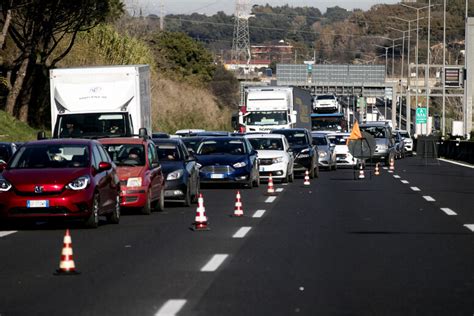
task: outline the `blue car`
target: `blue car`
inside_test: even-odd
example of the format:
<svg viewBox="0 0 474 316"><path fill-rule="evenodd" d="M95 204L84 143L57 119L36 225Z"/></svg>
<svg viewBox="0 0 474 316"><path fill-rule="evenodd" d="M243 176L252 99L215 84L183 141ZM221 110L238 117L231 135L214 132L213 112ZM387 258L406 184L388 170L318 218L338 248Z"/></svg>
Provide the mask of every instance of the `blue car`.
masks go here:
<svg viewBox="0 0 474 316"><path fill-rule="evenodd" d="M200 169L200 175L201 183L222 183L226 182L243 184L250 188L254 186L258 187L260 183L258 160L257 159L257 151L253 149L251 145L247 139L243 137L209 137L202 140L196 152L196 157L198 165Z"/></svg>

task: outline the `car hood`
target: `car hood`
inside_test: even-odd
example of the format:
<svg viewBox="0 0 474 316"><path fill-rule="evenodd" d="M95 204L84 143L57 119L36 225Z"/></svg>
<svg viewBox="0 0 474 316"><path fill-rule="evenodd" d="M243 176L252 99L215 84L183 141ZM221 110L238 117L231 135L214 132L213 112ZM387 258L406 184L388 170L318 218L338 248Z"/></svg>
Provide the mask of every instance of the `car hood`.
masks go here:
<svg viewBox="0 0 474 316"><path fill-rule="evenodd" d="M117 169L117 173L120 180L127 180L128 178L135 177L142 177L142 176L144 172L144 166L118 166Z"/></svg>
<svg viewBox="0 0 474 316"><path fill-rule="evenodd" d="M238 162L247 161L247 156L245 155L239 155L223 154L220 154L216 155L196 155L197 160L202 166L211 165L232 165Z"/></svg>
<svg viewBox="0 0 474 316"><path fill-rule="evenodd" d="M261 159L269 158L284 157L285 155L285 151L279 150L257 150L258 154L258 158Z"/></svg>
<svg viewBox="0 0 474 316"><path fill-rule="evenodd" d="M89 168L76 168L58 169L46 168L44 169L9 169L4 171L1 176L11 183L16 190L20 192L35 192L35 186L42 186L44 193L61 191L67 184L79 177L89 174Z"/></svg>
<svg viewBox="0 0 474 316"><path fill-rule="evenodd" d="M348 153L349 151L349 149L347 145L336 145L335 148L335 153L337 154Z"/></svg>
<svg viewBox="0 0 474 316"><path fill-rule="evenodd" d="M183 162L181 161L161 161L162 171L165 176L172 172L176 170L183 169L184 169Z"/></svg>

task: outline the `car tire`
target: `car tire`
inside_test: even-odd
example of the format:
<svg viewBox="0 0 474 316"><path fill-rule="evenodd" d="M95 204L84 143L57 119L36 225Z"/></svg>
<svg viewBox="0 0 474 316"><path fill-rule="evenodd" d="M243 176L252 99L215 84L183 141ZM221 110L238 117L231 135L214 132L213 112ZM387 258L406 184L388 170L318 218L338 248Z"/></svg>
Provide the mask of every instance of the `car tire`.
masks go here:
<svg viewBox="0 0 474 316"><path fill-rule="evenodd" d="M119 224L120 220L121 213L120 206L120 198L119 194L117 194L116 201L114 209L111 214L110 213L107 217L108 222L112 224Z"/></svg>
<svg viewBox="0 0 474 316"><path fill-rule="evenodd" d="M294 182L294 171L290 174L289 178L289 182L292 183Z"/></svg>
<svg viewBox="0 0 474 316"><path fill-rule="evenodd" d="M142 214L146 215L150 215L152 211L152 204L150 190L148 190L148 191L145 204L141 211Z"/></svg>
<svg viewBox="0 0 474 316"><path fill-rule="evenodd" d="M195 194L192 197L192 203L196 204L198 201L199 194L200 190L200 182L199 178L198 178L196 186Z"/></svg>
<svg viewBox="0 0 474 316"><path fill-rule="evenodd" d="M159 212L163 212L165 208L164 205L164 188L162 188L160 192L160 197L158 201L156 202L156 206L155 210Z"/></svg>
<svg viewBox="0 0 474 316"><path fill-rule="evenodd" d="M99 204L100 198L98 193L95 193L93 197L93 201L91 211L91 215L87 218L85 222L85 226L88 228L97 228L99 225Z"/></svg>
<svg viewBox="0 0 474 316"><path fill-rule="evenodd" d="M309 178L312 179L315 177L315 171L314 164L311 164L309 172Z"/></svg>
<svg viewBox="0 0 474 316"><path fill-rule="evenodd" d="M319 172L320 174L319 170L319 166L318 164L315 168L315 178L319 178Z"/></svg>
<svg viewBox="0 0 474 316"><path fill-rule="evenodd" d="M186 208L187 207L191 206L191 193L190 184L188 184L187 187L185 197L183 204Z"/></svg>
<svg viewBox="0 0 474 316"><path fill-rule="evenodd" d="M282 178L281 182L284 183L288 183L289 181L289 177L288 170L287 168L286 176L283 178Z"/></svg>

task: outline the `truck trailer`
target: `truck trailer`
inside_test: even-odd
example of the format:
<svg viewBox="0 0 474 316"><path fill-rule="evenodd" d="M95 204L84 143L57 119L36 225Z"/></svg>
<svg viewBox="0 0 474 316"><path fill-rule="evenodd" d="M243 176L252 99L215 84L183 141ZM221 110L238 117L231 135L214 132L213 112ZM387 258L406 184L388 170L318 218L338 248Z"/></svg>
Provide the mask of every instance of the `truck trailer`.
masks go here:
<svg viewBox="0 0 474 316"><path fill-rule="evenodd" d="M139 128L146 128L148 135L152 134L151 122L150 65L124 65L118 66L63 68L50 70L51 125L53 138L74 137L81 138L126 136L139 135Z"/></svg>

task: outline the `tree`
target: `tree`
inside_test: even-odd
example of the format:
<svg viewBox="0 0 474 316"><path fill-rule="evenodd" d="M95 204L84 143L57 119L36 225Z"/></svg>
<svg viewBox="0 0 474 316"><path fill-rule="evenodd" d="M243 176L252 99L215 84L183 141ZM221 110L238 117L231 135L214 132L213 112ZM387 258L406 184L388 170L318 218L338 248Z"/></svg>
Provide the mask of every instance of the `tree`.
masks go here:
<svg viewBox="0 0 474 316"><path fill-rule="evenodd" d="M18 6L18 1L0 0L2 11L1 19L4 24L10 10L11 20L8 33L13 42L18 49L18 53L12 61L9 78L11 88L8 94L6 104L6 111L25 122L28 120L29 104L35 89L43 89L47 83L47 71L68 54L74 44L78 32L87 30L108 19L115 19L123 10L123 6L120 0L86 0L78 1L56 0L37 0L23 1L24 5ZM61 41L67 41L65 48L51 59L50 57Z"/></svg>

